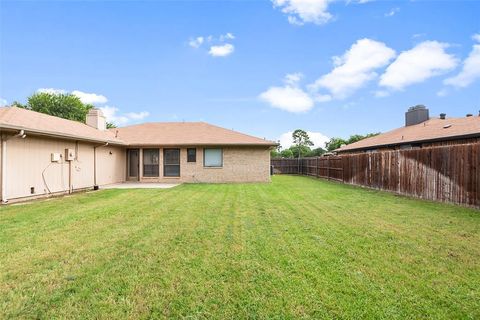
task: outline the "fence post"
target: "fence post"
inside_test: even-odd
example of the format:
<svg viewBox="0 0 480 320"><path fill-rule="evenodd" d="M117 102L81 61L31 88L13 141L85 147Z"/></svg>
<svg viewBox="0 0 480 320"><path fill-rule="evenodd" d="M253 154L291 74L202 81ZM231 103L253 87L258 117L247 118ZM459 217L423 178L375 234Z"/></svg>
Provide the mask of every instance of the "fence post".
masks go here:
<svg viewBox="0 0 480 320"><path fill-rule="evenodd" d="M316 176L318 179L319 175L319 167L318 165L319 161L319 157L317 157L316 160Z"/></svg>
<svg viewBox="0 0 480 320"><path fill-rule="evenodd" d="M327 180L330 180L330 156L328 156L327 159Z"/></svg>

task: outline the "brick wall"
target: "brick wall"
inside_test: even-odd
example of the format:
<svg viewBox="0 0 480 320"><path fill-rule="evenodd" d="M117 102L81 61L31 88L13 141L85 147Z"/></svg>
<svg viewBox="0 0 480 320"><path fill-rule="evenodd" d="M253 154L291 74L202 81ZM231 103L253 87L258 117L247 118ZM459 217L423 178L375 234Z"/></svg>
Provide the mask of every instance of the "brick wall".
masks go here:
<svg viewBox="0 0 480 320"><path fill-rule="evenodd" d="M196 163L187 162L187 148L180 148L180 177L163 177L163 149L160 147L160 164L159 177L143 177L143 168L141 160L140 171L140 181L145 182L161 182L165 183L188 182L227 183L230 182L270 182L270 152L269 148L261 147L223 147L223 167L219 168L208 168L203 166L203 148L197 147ZM143 153L140 149L140 160L142 157Z"/></svg>

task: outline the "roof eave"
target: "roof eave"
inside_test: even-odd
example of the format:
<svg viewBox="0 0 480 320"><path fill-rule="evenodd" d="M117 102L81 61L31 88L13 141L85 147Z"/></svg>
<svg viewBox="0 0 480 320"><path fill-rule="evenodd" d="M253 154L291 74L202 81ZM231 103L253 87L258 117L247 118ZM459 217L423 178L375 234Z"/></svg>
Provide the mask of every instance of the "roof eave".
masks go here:
<svg viewBox="0 0 480 320"><path fill-rule="evenodd" d="M452 136L435 138L431 139L415 140L408 140L396 143L382 144L355 148L341 149L341 148L333 150L335 152L359 151L366 150L375 149L385 147L392 147L400 145L415 143L423 143L443 141L448 141L460 139L464 139L480 137L480 132L478 133L471 134Z"/></svg>
<svg viewBox="0 0 480 320"><path fill-rule="evenodd" d="M32 134L39 136L45 136L55 138L60 138L70 140L76 140L88 142L99 143L107 143L113 145L126 145L124 142L116 140L104 139L97 139L80 136L76 135L66 134L48 131L42 131L21 126L10 125L6 124L0 123L0 129L15 130L23 130L27 133Z"/></svg>

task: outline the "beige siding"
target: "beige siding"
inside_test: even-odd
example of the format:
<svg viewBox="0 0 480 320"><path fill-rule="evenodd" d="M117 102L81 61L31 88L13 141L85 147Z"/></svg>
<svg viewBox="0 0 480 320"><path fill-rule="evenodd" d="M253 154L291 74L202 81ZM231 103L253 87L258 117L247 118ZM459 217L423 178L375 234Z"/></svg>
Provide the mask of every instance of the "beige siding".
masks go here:
<svg viewBox="0 0 480 320"><path fill-rule="evenodd" d="M118 147L113 147L109 146L105 147L101 146L96 149L97 161L97 184L102 185L121 182L125 182L126 170L126 152L124 148Z"/></svg>
<svg viewBox="0 0 480 320"><path fill-rule="evenodd" d="M10 137L7 141L6 182L6 195L9 200L26 197L46 195L54 193L68 192L71 172L71 183L74 190L89 188L94 186L94 144L65 140L28 136L24 139ZM100 184L114 183L122 181L122 171L112 173L113 171L125 166L124 161L123 151L119 148L104 148L100 147L96 150L102 149L97 155L97 162L100 166L97 175ZM75 149L76 159L70 163L64 159L66 148ZM63 156L59 162L51 162L51 153L59 153ZM31 187L34 187L34 194L31 194ZM108 153L112 150L112 156Z"/></svg>
<svg viewBox="0 0 480 320"><path fill-rule="evenodd" d="M139 178L143 182L169 182L173 183L180 182L204 182L213 183L236 182L270 182L270 152L269 148L263 147L223 147L223 167L219 168L205 168L203 165L203 148L197 148L197 158L195 163L187 163L187 148L181 148L180 155L181 162L180 165L180 178L163 177L163 149L160 148L160 177L156 178L144 177ZM140 164L140 172L143 173L143 166ZM141 160L143 157L143 152L141 152Z"/></svg>

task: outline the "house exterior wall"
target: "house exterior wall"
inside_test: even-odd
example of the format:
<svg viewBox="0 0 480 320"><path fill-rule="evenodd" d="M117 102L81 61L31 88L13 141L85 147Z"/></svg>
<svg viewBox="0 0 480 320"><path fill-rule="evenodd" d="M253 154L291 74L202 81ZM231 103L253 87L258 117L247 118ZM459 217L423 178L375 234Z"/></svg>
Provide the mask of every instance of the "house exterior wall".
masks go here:
<svg viewBox="0 0 480 320"><path fill-rule="evenodd" d="M11 200L29 197L35 197L68 192L71 184L73 190L92 188L94 184L94 148L95 144L68 140L28 136L24 139L9 136L7 140L6 172L2 172L6 179L6 199ZM120 168L125 168L125 158L123 149L115 147L99 147L97 155L97 183L105 184L124 181L124 170L114 171ZM75 149L75 160L70 162L65 160L65 149ZM62 155L60 162L51 162L51 153L58 153ZM33 186L34 192L30 192Z"/></svg>
<svg viewBox="0 0 480 320"><path fill-rule="evenodd" d="M115 183L124 182L126 178L126 153L125 148L121 147L109 146L101 146L96 149L97 173L97 185L103 185Z"/></svg>
<svg viewBox="0 0 480 320"><path fill-rule="evenodd" d="M203 158L203 147L196 147L196 162L187 162L187 148L183 147L180 148L180 177L164 177L163 166L163 148L159 146L159 177L143 177L143 148L139 147L140 151L140 176L139 180L142 182L151 182L174 183L180 182L193 183L197 182L204 183L227 183L231 182L235 183L246 182L270 182L270 151L268 147L222 147L223 153L223 167L213 168L204 167ZM155 147L148 147L147 149L155 149Z"/></svg>

